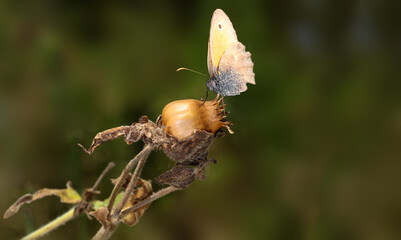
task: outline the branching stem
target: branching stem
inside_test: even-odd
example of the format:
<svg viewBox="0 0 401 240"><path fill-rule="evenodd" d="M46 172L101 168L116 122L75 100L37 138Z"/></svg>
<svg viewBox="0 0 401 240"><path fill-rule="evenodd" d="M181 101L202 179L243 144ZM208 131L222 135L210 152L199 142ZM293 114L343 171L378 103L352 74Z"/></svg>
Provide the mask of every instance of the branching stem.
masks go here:
<svg viewBox="0 0 401 240"><path fill-rule="evenodd" d="M110 162L108 165L103 171L94 184L91 189L91 190L95 191L97 187L108 171L115 166L115 163L114 162Z"/></svg>
<svg viewBox="0 0 401 240"><path fill-rule="evenodd" d="M108 211L111 212L113 206L117 195L122 186L130 172L140 159L145 156L147 157L152 150L153 150L153 146L149 145L146 145L143 150L134 157L127 165L124 169L119 178L119 180L114 187L111 194L109 199L109 203L107 207Z"/></svg>
<svg viewBox="0 0 401 240"><path fill-rule="evenodd" d="M137 156L139 160L139 161L137 166L125 191L120 202L117 205L111 214L112 214L112 218L118 218L120 214L122 209L126 203L128 199L131 194L135 189L138 180L144 166L147 158L154 147L150 144L149 144L144 147L144 148L134 159L134 161ZM127 176L129 174L128 173L132 168L129 163L125 169L124 168L123 175L125 172ZM123 177L118 180L122 183L125 182L125 177Z"/></svg>
<svg viewBox="0 0 401 240"><path fill-rule="evenodd" d="M173 186L169 186L169 187L164 188L153 194L144 200L140 202L129 208L128 208L121 212L120 217L121 218L130 213L135 211L140 208L164 196L165 196L170 193L182 189Z"/></svg>
<svg viewBox="0 0 401 240"><path fill-rule="evenodd" d="M113 189L109 199L109 203L107 207L108 211L110 214L108 219L109 223L108 227L102 226L91 240L105 240L109 239L116 229L120 223L120 219L121 211L128 200L130 195L135 189L138 180L147 159L150 153L155 147L151 144L147 144L126 166L118 179L118 181ZM118 203L113 210L113 207L116 197L129 174L137 163L137 166L125 191L121 199Z"/></svg>

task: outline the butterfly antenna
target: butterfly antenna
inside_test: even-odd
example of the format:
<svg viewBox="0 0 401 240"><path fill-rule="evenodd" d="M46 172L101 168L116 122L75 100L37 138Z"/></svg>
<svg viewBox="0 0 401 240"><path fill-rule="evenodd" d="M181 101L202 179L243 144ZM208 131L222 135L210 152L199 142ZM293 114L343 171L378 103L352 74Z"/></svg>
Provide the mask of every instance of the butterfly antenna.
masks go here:
<svg viewBox="0 0 401 240"><path fill-rule="evenodd" d="M179 68L176 70L177 72L183 70L185 70L193 72L204 76L207 77L205 74L198 72L194 70L182 67L180 68Z"/></svg>

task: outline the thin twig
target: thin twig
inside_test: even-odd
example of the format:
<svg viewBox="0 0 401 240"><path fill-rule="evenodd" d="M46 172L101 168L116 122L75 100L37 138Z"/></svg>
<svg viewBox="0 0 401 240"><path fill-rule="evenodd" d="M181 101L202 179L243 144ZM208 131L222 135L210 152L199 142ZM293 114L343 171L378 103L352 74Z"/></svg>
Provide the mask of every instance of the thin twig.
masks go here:
<svg viewBox="0 0 401 240"><path fill-rule="evenodd" d="M142 201L136 204L129 208L128 208L121 212L120 217L121 218L122 218L126 215L137 210L138 209L154 201L170 193L182 189L172 186L168 186L170 187L167 187L158 191Z"/></svg>
<svg viewBox="0 0 401 240"><path fill-rule="evenodd" d="M126 166L118 179L118 181L113 189L113 190L109 199L108 210L112 217L107 221L110 221L107 227L102 225L92 240L104 240L109 239L116 229L120 223L119 216L123 207L127 201L130 194L134 191L139 177L146 160L150 153L154 149L154 145L148 144L143 148L141 152L136 155ZM113 210L113 212L111 212L117 195L119 191L126 179L130 172L137 163L138 164L121 200Z"/></svg>
<svg viewBox="0 0 401 240"><path fill-rule="evenodd" d="M110 169L114 167L115 165L115 163L114 162L110 162L108 165L103 171L94 184L91 189L94 191L97 187L101 181L104 177L107 172L111 170Z"/></svg>
<svg viewBox="0 0 401 240"><path fill-rule="evenodd" d="M150 144L149 144L144 147L144 149L136 156L139 156L139 160L138 164L124 193L120 201L114 209L111 215L112 215L113 218L117 218L119 215L122 209L128 200L128 199L131 194L135 189L138 180L144 166L147 158L154 147ZM119 182L125 182L125 178L121 178L120 177ZM131 171L127 168L123 171L127 170L128 172Z"/></svg>
<svg viewBox="0 0 401 240"><path fill-rule="evenodd" d="M114 187L111 194L109 198L109 203L107 207L108 211L111 212L113 206L117 195L118 195L120 189L125 181L125 180L129 174L129 173L146 152L148 154L154 149L150 145L146 145L143 150L139 153L131 160L130 161L124 169L119 178L118 177L119 180Z"/></svg>
<svg viewBox="0 0 401 240"><path fill-rule="evenodd" d="M92 187L92 188L85 189L82 195L82 201L77 205L75 209L74 216L78 215L83 212L85 212L87 215L89 219L91 219L90 215L88 213L88 209L90 208L90 204L89 203L94 195L99 193L99 191L96 191L96 189L100 182L104 177L107 172L113 167L116 165L112 162L110 162L100 175Z"/></svg>

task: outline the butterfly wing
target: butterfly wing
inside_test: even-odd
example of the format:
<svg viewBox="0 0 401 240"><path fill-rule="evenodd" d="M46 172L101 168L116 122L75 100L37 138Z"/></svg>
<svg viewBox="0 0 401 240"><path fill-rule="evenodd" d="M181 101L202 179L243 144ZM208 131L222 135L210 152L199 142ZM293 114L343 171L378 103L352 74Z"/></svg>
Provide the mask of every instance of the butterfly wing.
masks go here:
<svg viewBox="0 0 401 240"><path fill-rule="evenodd" d="M246 83L256 84L255 83L253 68L254 65L252 61L250 52L245 51L245 47L241 42L237 42L230 45L223 55L220 61L218 68L218 75L216 75L215 87L214 91L218 93L223 96L231 96L238 95L242 92L246 91L247 89Z"/></svg>
<svg viewBox="0 0 401 240"><path fill-rule="evenodd" d="M217 72L217 68L224 53L232 43L238 42L237 38L236 33L230 20L226 14L220 9L216 9L213 14L211 22L210 34L209 38L208 49L208 69L211 80L216 76Z"/></svg>

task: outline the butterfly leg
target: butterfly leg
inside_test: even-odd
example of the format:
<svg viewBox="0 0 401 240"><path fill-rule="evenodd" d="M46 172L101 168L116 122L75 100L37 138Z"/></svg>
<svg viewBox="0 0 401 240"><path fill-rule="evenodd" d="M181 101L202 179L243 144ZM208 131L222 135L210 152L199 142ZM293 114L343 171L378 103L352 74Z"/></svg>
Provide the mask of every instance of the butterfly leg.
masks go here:
<svg viewBox="0 0 401 240"><path fill-rule="evenodd" d="M209 89L207 87L206 95L205 99L200 99L203 101L202 105L207 101Z"/></svg>

